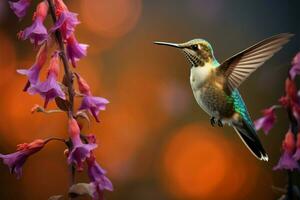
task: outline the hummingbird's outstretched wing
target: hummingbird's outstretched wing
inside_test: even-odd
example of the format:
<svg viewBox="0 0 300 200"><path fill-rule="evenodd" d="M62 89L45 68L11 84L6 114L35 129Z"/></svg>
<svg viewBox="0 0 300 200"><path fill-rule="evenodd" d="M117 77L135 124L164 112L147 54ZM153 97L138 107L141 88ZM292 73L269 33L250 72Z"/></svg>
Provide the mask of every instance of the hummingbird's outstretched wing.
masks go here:
<svg viewBox="0 0 300 200"><path fill-rule="evenodd" d="M217 69L219 74L222 74L226 79L226 83L230 90L231 91L236 88L238 88L241 83L253 72L276 53L276 52L280 50L284 44L286 44L293 35L289 33L282 33L266 39L260 42L231 57L222 63Z"/></svg>

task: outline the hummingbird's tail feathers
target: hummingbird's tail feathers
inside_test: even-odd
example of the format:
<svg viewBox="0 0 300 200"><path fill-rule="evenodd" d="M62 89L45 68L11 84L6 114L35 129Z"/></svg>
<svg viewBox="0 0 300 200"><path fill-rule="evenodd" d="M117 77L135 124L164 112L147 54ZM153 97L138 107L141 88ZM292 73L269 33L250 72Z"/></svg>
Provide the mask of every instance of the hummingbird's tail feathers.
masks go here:
<svg viewBox="0 0 300 200"><path fill-rule="evenodd" d="M234 129L238 134L244 143L254 156L258 158L259 160L268 161L268 156L261 143L257 135L256 136L256 131L251 127L244 121L242 121L242 124L233 126Z"/></svg>

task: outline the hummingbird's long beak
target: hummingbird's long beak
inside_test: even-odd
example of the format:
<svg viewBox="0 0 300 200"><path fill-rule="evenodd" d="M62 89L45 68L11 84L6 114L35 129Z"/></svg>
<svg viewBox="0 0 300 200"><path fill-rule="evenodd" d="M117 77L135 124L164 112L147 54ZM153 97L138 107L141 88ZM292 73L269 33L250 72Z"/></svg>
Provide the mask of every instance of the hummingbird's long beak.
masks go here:
<svg viewBox="0 0 300 200"><path fill-rule="evenodd" d="M182 45L180 44L175 43L163 42L154 42L154 44L161 45L169 46L178 48L182 48Z"/></svg>

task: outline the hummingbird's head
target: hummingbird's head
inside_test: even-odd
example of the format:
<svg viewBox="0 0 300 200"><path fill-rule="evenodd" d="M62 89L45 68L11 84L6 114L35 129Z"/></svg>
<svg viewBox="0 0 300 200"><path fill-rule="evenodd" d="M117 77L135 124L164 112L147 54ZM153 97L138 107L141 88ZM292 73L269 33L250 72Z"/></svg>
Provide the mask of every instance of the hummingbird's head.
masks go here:
<svg viewBox="0 0 300 200"><path fill-rule="evenodd" d="M206 62L207 63L215 61L214 60L213 50L211 46L206 40L200 39L194 39L184 43L179 43L159 42L153 42L156 44L160 45L164 45L174 47L181 49L186 56L188 60L192 65L193 66L197 67L198 66L204 66Z"/></svg>

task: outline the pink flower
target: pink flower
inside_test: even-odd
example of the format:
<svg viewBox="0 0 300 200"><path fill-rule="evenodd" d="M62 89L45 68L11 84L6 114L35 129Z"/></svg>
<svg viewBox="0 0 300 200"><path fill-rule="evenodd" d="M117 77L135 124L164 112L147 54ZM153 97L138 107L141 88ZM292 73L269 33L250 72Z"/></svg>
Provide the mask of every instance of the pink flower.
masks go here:
<svg viewBox="0 0 300 200"><path fill-rule="evenodd" d="M58 29L60 29L64 39L66 39L70 37L74 32L75 30L75 26L80 23L77 18L78 13L73 13L68 11L64 11L66 12L61 13L57 21L54 26L50 29L50 32L53 32L57 30Z"/></svg>
<svg viewBox="0 0 300 200"><path fill-rule="evenodd" d="M296 83L292 80L288 78L287 78L285 82L285 90L286 96L291 100L289 101L296 102L297 102L297 90Z"/></svg>
<svg viewBox="0 0 300 200"><path fill-rule="evenodd" d="M276 120L275 110L276 106L273 106L269 108L262 111L263 115L264 116L256 120L255 121L254 123L256 130L263 129L263 130L265 133L266 134L270 131L274 124Z"/></svg>
<svg viewBox="0 0 300 200"><path fill-rule="evenodd" d="M91 156L85 161L87 161L88 169L88 175L91 181L91 183L93 190L93 198L94 200L103 199L103 192L104 190L113 191L113 186L110 180L105 176L106 172L97 162L93 153L94 152L91 152ZM89 144L94 144L96 143L96 139L94 135L88 135L87 137Z"/></svg>
<svg viewBox="0 0 300 200"><path fill-rule="evenodd" d="M30 5L31 1L32 0L20 0L16 2L10 1L9 2L10 7L17 16L19 19L20 20L25 16L28 9Z"/></svg>
<svg viewBox="0 0 300 200"><path fill-rule="evenodd" d="M62 0L55 0L55 3L56 15L58 19L55 24L50 30L50 32L53 32L57 30L58 29L60 29L64 39L66 40L68 38L73 34L75 30L75 26L79 24L80 23L77 18L77 13L70 12L67 7Z"/></svg>
<svg viewBox="0 0 300 200"><path fill-rule="evenodd" d="M92 95L90 87L85 79L84 79L77 73L75 73L76 77L77 77L77 81L78 87L80 92L85 95L90 96Z"/></svg>
<svg viewBox="0 0 300 200"><path fill-rule="evenodd" d="M25 87L23 91L27 91L28 87L32 84L34 85L35 84L38 82L40 72L43 66L46 62L47 58L47 45L46 43L40 47L38 54L37 54L35 63L33 64L31 68L27 69L21 69L17 70L18 73L24 75L26 75L28 78L28 82Z"/></svg>
<svg viewBox="0 0 300 200"><path fill-rule="evenodd" d="M68 163L71 164L73 163L77 165L77 169L80 171L84 170L83 169L83 162L87 159L85 158L89 158L91 154L91 151L97 147L97 144L83 144L80 137L80 129L77 122L74 118L70 118L72 119L69 119L69 135L71 139L72 143L72 147L71 151L68 156Z"/></svg>
<svg viewBox="0 0 300 200"><path fill-rule="evenodd" d="M291 107L296 103L298 102L297 92L297 88L295 82L292 80L288 78L287 78L285 82L285 96L281 97L279 100L282 106L286 108Z"/></svg>
<svg viewBox="0 0 300 200"><path fill-rule="evenodd" d="M299 170L300 168L297 162L293 157L294 151L295 153L296 145L295 138L292 132L290 130L285 136L285 138L282 145L283 153L278 163L273 169L276 170L292 170L297 169Z"/></svg>
<svg viewBox="0 0 300 200"><path fill-rule="evenodd" d="M293 156L294 159L298 161L300 160L300 131L297 135L297 141L296 146L297 148L295 154Z"/></svg>
<svg viewBox="0 0 300 200"><path fill-rule="evenodd" d="M287 108L291 110L293 115L298 122L300 122L300 102L299 98L297 94L298 93L295 81L291 80L292 79L287 78L285 82L285 96L284 96L279 99L280 104L285 108Z"/></svg>
<svg viewBox="0 0 300 200"><path fill-rule="evenodd" d="M19 33L19 38L21 38L23 40L30 39L31 43L33 43L35 46L40 45L47 39L48 35L47 30L43 24L48 12L48 3L45 1L43 1L38 4L38 5L35 13L33 18L34 20L33 24L29 27Z"/></svg>
<svg viewBox="0 0 300 200"><path fill-rule="evenodd" d="M36 153L41 150L44 146L49 140L47 140L37 139L30 143L19 144L17 147L17 152L5 155L0 154L0 157L3 161L9 168L11 173L16 175L18 179L19 178L20 178L22 174L22 167L29 156L30 156Z"/></svg>
<svg viewBox="0 0 300 200"><path fill-rule="evenodd" d="M76 67L76 62L87 54L87 49L88 45L86 44L82 44L78 43L77 39L75 38L74 34L72 34L67 38L67 42L66 49L68 58L72 63L73 67Z"/></svg>
<svg viewBox="0 0 300 200"><path fill-rule="evenodd" d="M67 6L66 5L63 1L64 0L54 0L56 15L58 16L63 12L68 10Z"/></svg>
<svg viewBox="0 0 300 200"><path fill-rule="evenodd" d="M106 105L110 102L106 99L101 97L98 97L92 96L89 85L88 84L79 74L76 74L79 90L81 93L85 95L82 100L79 110L88 110L93 116L96 120L98 122L100 121L98 117L100 111L106 109Z"/></svg>
<svg viewBox="0 0 300 200"><path fill-rule="evenodd" d="M57 79L59 72L59 57L57 52L55 52L51 59L46 81L37 83L29 88L28 91L29 94L33 95L37 93L41 95L45 100L44 108L45 107L46 108L48 104L49 101L57 97L60 97L61 99L65 99L65 95L57 81Z"/></svg>
<svg viewBox="0 0 300 200"><path fill-rule="evenodd" d="M292 67L289 72L291 79L294 80L297 74L298 76L300 73L300 51L299 54L298 52L294 58L293 57L292 63Z"/></svg>

